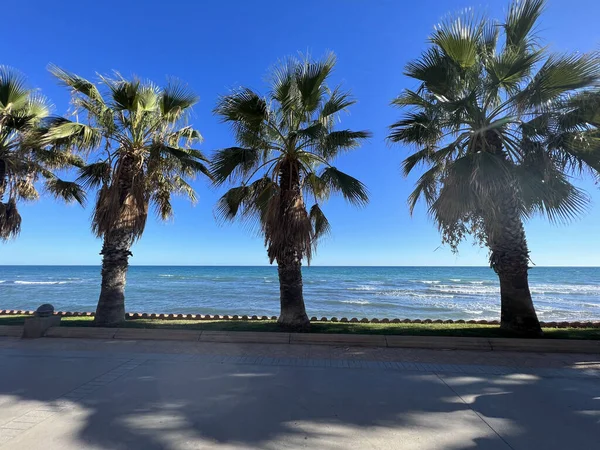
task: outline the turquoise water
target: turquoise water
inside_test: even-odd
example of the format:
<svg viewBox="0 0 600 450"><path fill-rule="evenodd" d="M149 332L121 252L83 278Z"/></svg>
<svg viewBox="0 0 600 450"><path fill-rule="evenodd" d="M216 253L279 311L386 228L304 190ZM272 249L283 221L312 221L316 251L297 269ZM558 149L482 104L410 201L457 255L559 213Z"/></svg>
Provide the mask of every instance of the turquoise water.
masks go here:
<svg viewBox="0 0 600 450"><path fill-rule="evenodd" d="M499 317L499 288L497 278L491 269L483 267L304 267L305 299L309 316L456 319L493 319ZM133 266L129 272L126 292L128 312L277 315L279 290L276 267L187 267ZM51 302L58 310L93 311L99 294L100 268L95 266L0 266L0 309L35 309L40 303ZM600 319L600 268L549 268L533 267L530 272L531 291L541 320L569 320Z"/></svg>

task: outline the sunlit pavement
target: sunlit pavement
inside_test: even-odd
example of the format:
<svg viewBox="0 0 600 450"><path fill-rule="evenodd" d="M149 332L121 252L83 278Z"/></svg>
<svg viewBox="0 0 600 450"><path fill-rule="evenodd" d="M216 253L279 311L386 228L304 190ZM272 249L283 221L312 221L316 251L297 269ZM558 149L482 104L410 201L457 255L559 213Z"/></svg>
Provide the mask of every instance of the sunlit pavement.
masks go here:
<svg viewBox="0 0 600 450"><path fill-rule="evenodd" d="M250 448L381 449L550 449L597 448L600 437L600 355L581 355L354 348L315 346L252 345L52 339L27 341L0 337L0 447L11 449L246 449Z"/></svg>

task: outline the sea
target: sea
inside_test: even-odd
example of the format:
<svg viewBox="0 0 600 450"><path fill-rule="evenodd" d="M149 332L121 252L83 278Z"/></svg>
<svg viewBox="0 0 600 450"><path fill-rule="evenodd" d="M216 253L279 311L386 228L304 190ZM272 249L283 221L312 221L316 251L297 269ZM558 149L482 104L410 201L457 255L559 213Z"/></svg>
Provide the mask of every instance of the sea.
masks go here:
<svg viewBox="0 0 600 450"><path fill-rule="evenodd" d="M305 302L309 316L373 318L450 319L498 319L500 314L499 282L495 273L489 267L333 267L311 266L303 268ZM279 288L276 267L172 266L131 266L128 273L126 292L126 309L130 312L168 313L277 315L279 308ZM100 268L96 266L0 266L0 309L19 309L32 310L43 303L51 303L58 311L94 311L100 288ZM540 320L548 321L571 320L600 320L600 268L582 267L533 267L530 271L530 287Z"/></svg>

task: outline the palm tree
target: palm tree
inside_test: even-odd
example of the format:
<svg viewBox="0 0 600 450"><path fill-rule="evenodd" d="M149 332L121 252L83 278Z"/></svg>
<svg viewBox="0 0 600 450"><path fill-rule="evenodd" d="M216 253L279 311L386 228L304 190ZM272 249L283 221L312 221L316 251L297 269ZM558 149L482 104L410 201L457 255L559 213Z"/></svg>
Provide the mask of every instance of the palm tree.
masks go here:
<svg viewBox="0 0 600 450"><path fill-rule="evenodd" d="M454 249L467 234L473 234L490 249L490 264L499 277L501 294L501 325L503 329L536 336L541 330L532 300L528 283L529 254L522 220L535 213L541 213L553 220L568 220L585 208L587 197L570 183L567 174L572 165L565 164L567 149L561 145L549 146L542 124L568 96L591 85L599 76L598 60L590 55L552 55L539 45L534 29L544 7L544 0L526 0L512 3L503 24L484 18L478 18L468 11L437 26L430 38L431 45L420 58L406 65L406 75L420 82L417 91L407 89L393 101L394 105L408 109L402 119L391 126L389 140L418 147L403 163L406 176L419 164L427 166L409 199L411 213L418 199L424 199L442 234L442 240Z"/></svg>
<svg viewBox="0 0 600 450"><path fill-rule="evenodd" d="M350 94L338 87L330 91L327 81L335 65L335 56L331 54L321 61L313 61L306 57L300 59L290 58L272 71L269 92L265 98L247 88L242 88L219 99L215 113L231 126L238 146L216 151L212 165L212 175L217 185L230 181L241 183L226 192L217 203L217 215L230 221L236 217L255 221L264 236L270 262L277 261L280 286L281 313L278 322L283 326L301 329L309 326L303 296L301 267L303 258L309 263L319 238L330 231L330 225L321 208L322 203L332 193L339 193L350 203L362 205L368 201L365 186L359 181L335 168L331 163L341 152L356 148L371 134L367 131L333 130L340 113L355 103ZM308 211L305 200L314 199L314 203Z"/></svg>
<svg viewBox="0 0 600 450"><path fill-rule="evenodd" d="M60 180L51 170L81 164L81 160L68 152L53 150L42 144L42 137L46 123L49 118L50 108L46 99L34 90L27 88L24 77L14 70L5 66L0 66L0 240L4 241L15 237L20 233L21 217L18 211L17 202L37 199L39 194L35 184L39 179L43 179L45 189L57 197L70 201L84 202L86 196L76 183Z"/></svg>
<svg viewBox="0 0 600 450"><path fill-rule="evenodd" d="M88 189L98 189L92 219L92 231L102 239L102 284L95 317L96 325L113 326L124 320L126 275L132 244L143 235L150 204L154 207L158 216L165 221L172 216L171 194L183 194L196 201L194 190L186 180L200 173L209 176L208 168L203 164L206 159L200 151L190 147L202 139L200 133L186 123L188 112L199 99L182 84L173 81L163 88L137 79L127 80L118 75L113 79L100 77L107 92L102 93L94 83L52 65L49 69L63 84L72 89L75 113L87 116L87 123L62 119L55 120L49 132L49 137L58 146L73 147L85 154L94 151L94 161L81 168L78 180Z"/></svg>

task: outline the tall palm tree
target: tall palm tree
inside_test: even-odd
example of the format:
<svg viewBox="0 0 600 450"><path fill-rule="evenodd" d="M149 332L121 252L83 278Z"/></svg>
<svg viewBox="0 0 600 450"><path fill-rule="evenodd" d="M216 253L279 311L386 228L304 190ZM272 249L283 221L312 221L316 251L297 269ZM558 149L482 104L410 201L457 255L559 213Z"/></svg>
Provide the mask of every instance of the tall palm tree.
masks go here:
<svg viewBox="0 0 600 450"><path fill-rule="evenodd" d="M39 195L36 185L37 180L43 179L45 189L57 197L70 201L84 202L85 194L76 183L61 180L51 170L64 168L74 164L78 165L82 163L81 159L68 152L51 149L42 143L42 137L50 112L50 107L46 99L34 90L27 88L24 77L13 69L5 66L0 66L0 240L6 240L16 237L20 231L21 217L17 208L17 202L37 199Z"/></svg>
<svg viewBox="0 0 600 450"><path fill-rule="evenodd" d="M319 238L330 230L330 225L321 208L322 203L332 193L338 193L351 203L363 206L368 200L366 189L361 182L332 166L332 162L341 152L359 147L360 143L370 135L368 131L335 130L334 126L340 113L355 103L349 93L343 91L339 86L332 90L326 84L335 64L335 56L331 54L320 61L312 61L307 57L300 59L290 58L272 71L269 91L266 98L245 87L221 98L214 112L231 126L238 146L218 150L213 159L212 174L216 184L220 185L228 181L241 183L225 193L218 202L217 212L223 219L247 218L258 224L264 236L270 262L277 261L280 286L281 313L278 322L284 326L302 329L309 325L304 303L301 267L303 258L309 262ZM315 203L307 210L306 202L310 197Z"/></svg>
<svg viewBox="0 0 600 450"><path fill-rule="evenodd" d="M411 213L418 199L424 199L442 234L442 239L454 249L467 234L473 234L489 247L491 266L499 276L501 295L501 327L507 330L534 335L542 333L528 286L529 253L522 220L535 213L543 213L552 220L569 219L585 208L587 197L570 183L567 173L572 166L565 165L566 147L559 145L549 146L541 123L570 95L591 85L599 76L598 60L590 55L552 55L539 45L534 29L544 7L544 0L525 0L512 3L503 24L487 18L478 18L468 11L437 26L429 41L431 45L421 57L406 66L406 75L420 82L417 91L407 89L392 103L407 110L403 118L391 126L390 141L414 145L417 150L404 161L404 170L407 175L420 164L427 166L409 199Z"/></svg>
<svg viewBox="0 0 600 450"><path fill-rule="evenodd" d="M125 308L125 284L132 244L143 235L150 204L154 207L158 216L165 221L172 216L171 194L183 194L196 201L194 190L186 180L200 173L209 176L208 168L202 163L207 161L200 151L191 147L202 140L199 132L187 124L186 120L191 108L199 98L180 83L172 82L163 88L137 79L127 80L118 75L113 79L100 77L106 92L102 93L94 83L52 65L49 69L63 84L72 89L75 113L88 117L86 123L61 119L54 121L48 135L58 146L73 147L86 154L94 150L92 162L81 168L78 180L88 189L98 189L92 219L92 231L102 239L102 285L95 318L96 325L114 325L124 320Z"/></svg>

